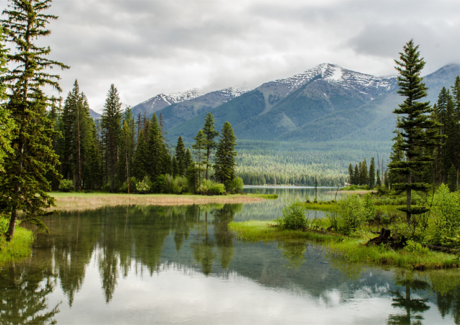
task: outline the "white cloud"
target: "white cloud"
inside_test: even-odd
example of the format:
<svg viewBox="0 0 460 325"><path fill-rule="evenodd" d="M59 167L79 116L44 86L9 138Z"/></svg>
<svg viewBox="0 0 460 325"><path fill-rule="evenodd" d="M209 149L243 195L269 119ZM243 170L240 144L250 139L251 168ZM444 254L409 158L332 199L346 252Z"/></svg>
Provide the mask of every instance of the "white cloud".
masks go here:
<svg viewBox="0 0 460 325"><path fill-rule="evenodd" d="M70 65L71 69L62 73L62 86L65 94L71 89L74 79L78 79L81 87L89 99L92 108L98 111L102 108L107 91L112 83L118 88L123 102L134 105L161 92L175 92L193 88L209 91L231 86L255 87L266 81L289 76L324 62L336 63L346 68L372 74L383 75L394 73L393 62L405 42L412 38L421 45L422 54L428 62L426 72L431 72L448 63L456 62L460 2L456 1L391 0L385 1L352 0L304 1L297 0L286 2L267 0L200 1L196 0L179 1L169 0L150 1L140 0L81 0L77 1L55 0L51 12L61 18L51 24L52 35L40 41L52 47L52 58ZM6 5L7 0L0 0L0 4Z"/></svg>

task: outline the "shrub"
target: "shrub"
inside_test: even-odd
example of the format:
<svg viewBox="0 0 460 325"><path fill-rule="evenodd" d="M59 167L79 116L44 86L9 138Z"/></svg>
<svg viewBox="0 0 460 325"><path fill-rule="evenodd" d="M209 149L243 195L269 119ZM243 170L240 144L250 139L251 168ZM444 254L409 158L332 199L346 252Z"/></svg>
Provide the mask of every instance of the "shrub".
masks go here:
<svg viewBox="0 0 460 325"><path fill-rule="evenodd" d="M244 184L242 178L238 177L237 177L232 180L232 181L228 183L227 188L227 192L234 193L240 193L242 192L244 188Z"/></svg>
<svg viewBox="0 0 460 325"><path fill-rule="evenodd" d="M132 193L136 191L136 186L137 180L135 177L131 177L129 180L129 187L130 193ZM128 187L127 182L124 182L119 188L119 192L127 193L128 191Z"/></svg>
<svg viewBox="0 0 460 325"><path fill-rule="evenodd" d="M185 191L187 190L187 180L185 177L179 176L177 176L172 180L171 185L171 192L174 194L180 194Z"/></svg>
<svg viewBox="0 0 460 325"><path fill-rule="evenodd" d="M74 185L72 180L62 179L60 184L59 186L59 190L62 192L69 192L74 189Z"/></svg>
<svg viewBox="0 0 460 325"><path fill-rule="evenodd" d="M0 235L3 234L5 234L8 229L9 224L10 220L4 216L1 216L0 214Z"/></svg>
<svg viewBox="0 0 460 325"><path fill-rule="evenodd" d="M371 195L370 193L369 193L364 196L364 206L363 204L364 210L364 217L367 222L369 222L373 220L375 218L376 212L375 206Z"/></svg>
<svg viewBox="0 0 460 325"><path fill-rule="evenodd" d="M363 200L357 195L351 195L338 202L339 212L343 227L342 230L345 234L350 234L360 229L361 226L364 220L364 207Z"/></svg>
<svg viewBox="0 0 460 325"><path fill-rule="evenodd" d="M305 228L307 225L307 219L305 215L305 210L301 202L297 200L287 206L282 210L283 214L283 217L281 217L276 220L280 228L289 229L297 230L295 229Z"/></svg>
<svg viewBox="0 0 460 325"><path fill-rule="evenodd" d="M446 238L455 238L460 228L460 207L458 194L457 192L451 193L446 185L442 184L437 191L433 200L433 223L432 230L430 234L430 241L436 244L442 244Z"/></svg>
<svg viewBox="0 0 460 325"><path fill-rule="evenodd" d="M197 189L197 193L212 195L221 195L225 193L225 187L223 184L214 182L215 181L207 180L202 180L200 187Z"/></svg>
<svg viewBox="0 0 460 325"><path fill-rule="evenodd" d="M149 192L151 187L151 183L149 177L147 176L145 176L143 180L138 182L136 185L136 189L139 193L144 194Z"/></svg>

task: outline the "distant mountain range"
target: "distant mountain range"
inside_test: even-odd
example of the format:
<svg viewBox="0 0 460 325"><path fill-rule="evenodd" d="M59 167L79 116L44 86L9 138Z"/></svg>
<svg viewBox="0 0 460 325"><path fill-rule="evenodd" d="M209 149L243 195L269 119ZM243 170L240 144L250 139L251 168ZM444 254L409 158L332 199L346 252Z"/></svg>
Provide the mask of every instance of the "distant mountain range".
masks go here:
<svg viewBox="0 0 460 325"><path fill-rule="evenodd" d="M134 116L146 114L150 118L154 113L163 115L168 136L173 142L180 135L190 142L203 125L205 115L209 112L213 113L216 123L216 127L219 131L225 121L230 121L238 139L265 141L299 142L354 141L390 141L395 127L395 117L392 112L403 99L396 94L397 86L397 76L378 77L345 69L335 64L323 63L311 69L288 78L267 82L252 90L247 89L229 88L202 94L195 89L180 93L157 95L132 108ZM428 100L434 103L442 86L451 87L456 76L460 74L460 65L450 64L423 78L429 90ZM91 111L92 116L98 118L101 114Z"/></svg>

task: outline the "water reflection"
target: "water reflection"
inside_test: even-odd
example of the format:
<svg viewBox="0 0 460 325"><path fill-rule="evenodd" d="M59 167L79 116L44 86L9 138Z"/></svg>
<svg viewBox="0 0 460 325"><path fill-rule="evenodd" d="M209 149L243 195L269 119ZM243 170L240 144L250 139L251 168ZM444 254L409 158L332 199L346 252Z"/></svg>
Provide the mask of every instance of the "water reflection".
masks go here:
<svg viewBox="0 0 460 325"><path fill-rule="evenodd" d="M46 220L52 235L38 235L32 257L25 262L0 268L0 324L52 324L56 320L65 323L130 323L145 322L132 316L150 315L159 322L166 323L177 322L212 323L222 319L221 323L249 322L250 315L257 315L256 323L302 322L314 318L314 323L356 323L357 316L364 323L414 324L418 322L459 323L460 290L458 271L416 274L395 272L345 263L325 253L324 247L300 242L268 243L239 243L228 229L228 224L246 211L246 205L210 205L179 207L120 207L70 214ZM226 300L217 309L227 306L226 315L206 307L220 300ZM334 321L328 308L343 315ZM279 311L276 315L267 312L271 307ZM359 312L346 306L359 306ZM177 309L178 304L191 307ZM254 310L253 306L259 306L259 312ZM374 314L371 307L379 309Z"/></svg>

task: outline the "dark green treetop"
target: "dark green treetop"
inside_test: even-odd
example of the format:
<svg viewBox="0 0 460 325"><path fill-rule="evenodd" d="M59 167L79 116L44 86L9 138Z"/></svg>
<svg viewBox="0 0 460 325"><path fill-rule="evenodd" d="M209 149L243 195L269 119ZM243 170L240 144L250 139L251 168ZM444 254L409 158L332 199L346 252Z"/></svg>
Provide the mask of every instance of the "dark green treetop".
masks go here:
<svg viewBox="0 0 460 325"><path fill-rule="evenodd" d="M401 131L402 141L397 145L399 150L404 152L405 160L390 163L389 167L391 171L405 176L405 180L392 185L398 192L402 192L406 191L407 197L406 207L400 209L406 212L407 216L407 222L410 223L411 218L411 214L425 213L426 209L421 207L411 207L411 190L418 190L424 191L429 188L429 184L422 182L417 182L416 177L426 164L430 164L433 160L426 149L437 145L437 131L440 125L431 118L432 109L429 103L422 101L427 95L427 89L420 74L426 62L420 56L418 49L411 40L404 46L403 51L400 55L400 60L395 60L396 64L396 69L399 73L398 80L399 89L397 93L405 98L404 102L393 112L400 117L397 126Z"/></svg>
<svg viewBox="0 0 460 325"><path fill-rule="evenodd" d="M209 177L210 156L212 152L217 146L217 144L214 139L218 136L219 132L215 130L214 122L214 118L212 114L208 113L205 118L205 123L203 128L203 132L205 137L205 141L204 143L206 150L206 179L210 178Z"/></svg>
<svg viewBox="0 0 460 325"><path fill-rule="evenodd" d="M237 152L235 151L236 141L236 137L231 126L229 122L225 122L221 130L221 134L216 153L215 166L214 165L216 179L226 185L230 183L235 177L235 169L237 165L235 159Z"/></svg>
<svg viewBox="0 0 460 325"><path fill-rule="evenodd" d="M50 8L51 0L38 1L18 0L10 0L8 7L2 13L7 17L1 20L7 39L16 50L7 56L11 70L2 78L2 82L6 82L9 86L9 102L7 108L16 126L12 143L13 153L6 158L4 166L5 172L0 174L0 192L3 194L0 199L0 205L6 207L5 211L11 212L10 224L6 235L8 240L13 239L18 213L21 209L26 219L36 224L43 229L47 229L39 217L44 215L47 208L54 205L54 198L47 193L50 189L50 184L46 177L47 174L57 178L60 177L54 167L58 164L58 158L52 146L52 140L55 136L54 123L47 114L47 108L53 100L58 99L49 97L43 92L42 88L48 86L56 90L61 91L58 81L60 75L47 73L46 69L56 66L65 69L69 67L61 63L47 58L51 51L50 46L40 47L32 42L51 33L46 27L50 20L56 20L57 16L44 14L43 11Z"/></svg>
<svg viewBox="0 0 460 325"><path fill-rule="evenodd" d="M185 146L183 140L181 136L179 136L176 147L175 152L176 150L176 158L178 166L178 175L183 176L185 175L186 167L186 153Z"/></svg>

